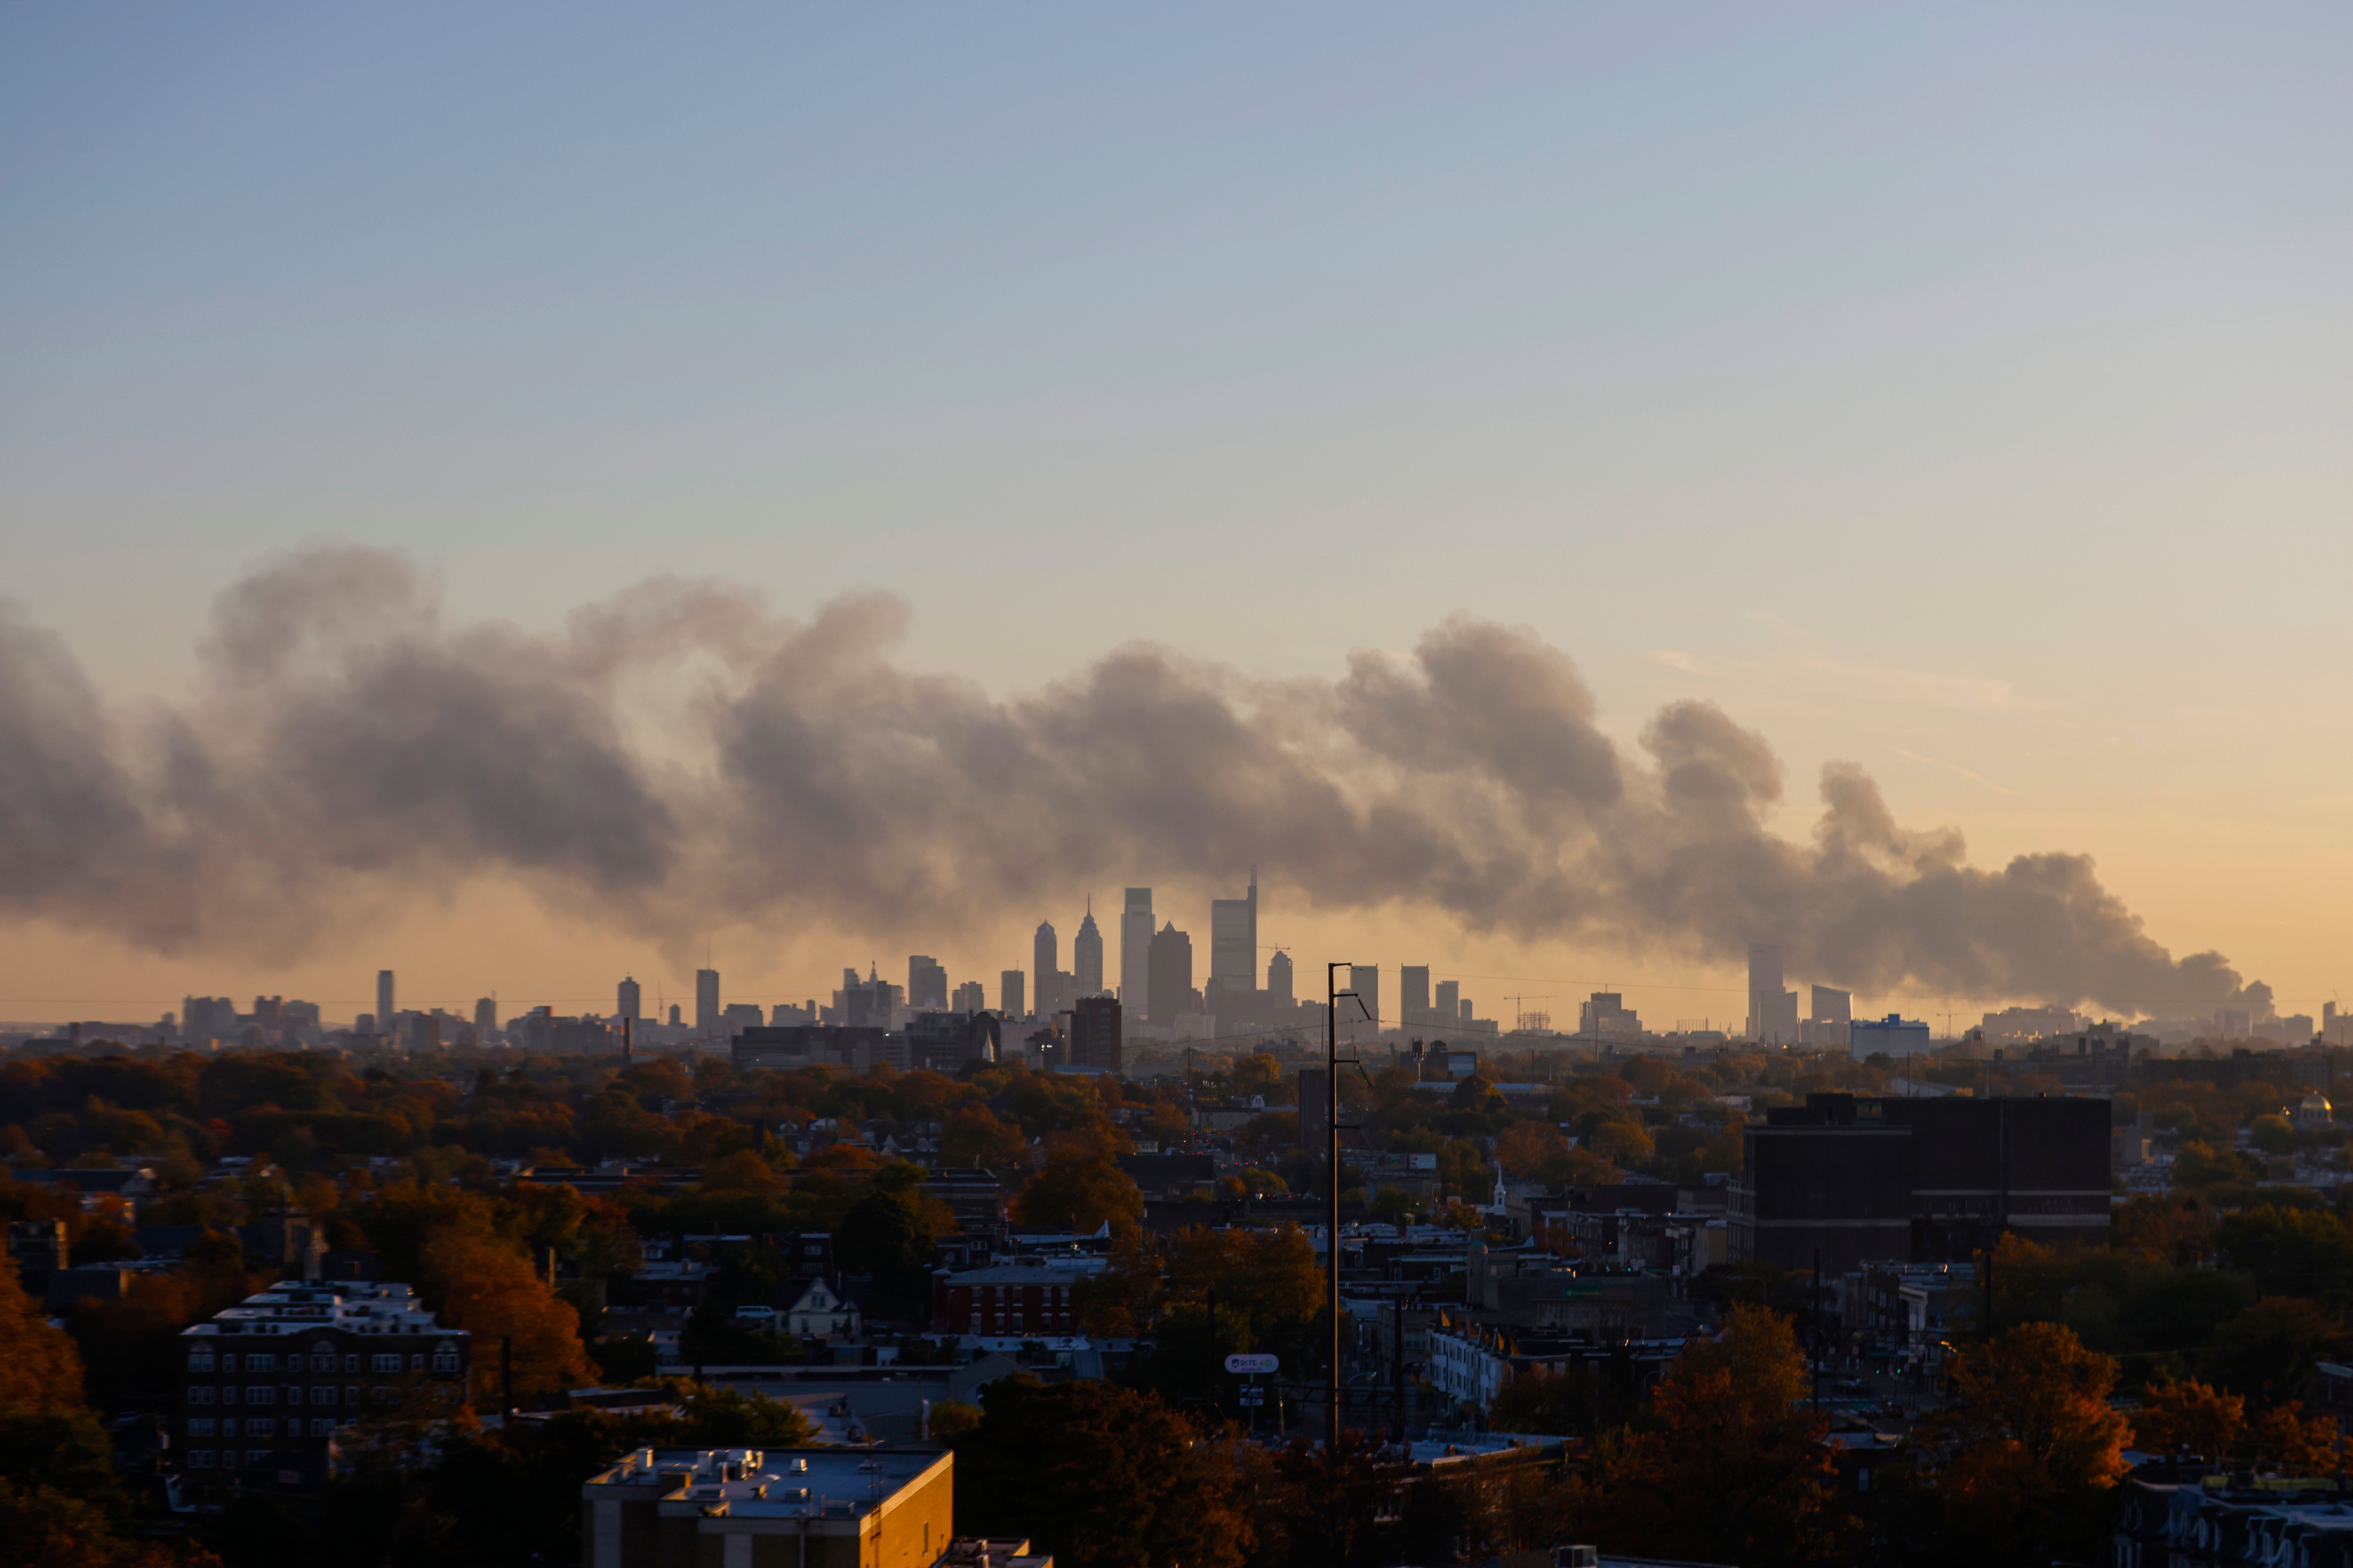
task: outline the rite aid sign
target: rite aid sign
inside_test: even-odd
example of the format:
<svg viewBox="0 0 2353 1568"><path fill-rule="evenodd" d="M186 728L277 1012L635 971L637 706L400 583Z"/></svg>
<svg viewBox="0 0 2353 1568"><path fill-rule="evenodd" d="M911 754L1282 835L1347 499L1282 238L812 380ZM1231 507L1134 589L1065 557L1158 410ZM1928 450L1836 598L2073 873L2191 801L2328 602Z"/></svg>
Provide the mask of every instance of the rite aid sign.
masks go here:
<svg viewBox="0 0 2353 1568"><path fill-rule="evenodd" d="M1261 1353L1233 1353L1227 1356L1224 1362L1225 1370L1230 1373L1246 1375L1275 1373L1279 1366L1279 1358L1273 1354Z"/></svg>

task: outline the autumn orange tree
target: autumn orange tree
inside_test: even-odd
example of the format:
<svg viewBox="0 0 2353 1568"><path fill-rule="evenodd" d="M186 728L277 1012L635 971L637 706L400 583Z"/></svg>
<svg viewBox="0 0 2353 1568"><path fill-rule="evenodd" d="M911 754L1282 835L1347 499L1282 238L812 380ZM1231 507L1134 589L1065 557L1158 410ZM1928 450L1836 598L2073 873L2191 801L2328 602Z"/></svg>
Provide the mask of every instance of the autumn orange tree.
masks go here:
<svg viewBox="0 0 2353 1568"><path fill-rule="evenodd" d="M20 1284L14 1260L0 1257L0 1562L53 1568L146 1568L174 1562L171 1551L125 1538L132 1508L112 1468L110 1440L83 1399L83 1365L69 1336L50 1325Z"/></svg>
<svg viewBox="0 0 2353 1568"><path fill-rule="evenodd" d="M2127 1468L2121 1456L2128 1423L2106 1403L2117 1375L2114 1360L2085 1348L2071 1328L2052 1323L2027 1323L1958 1353L1951 1368L1955 1401L1915 1430L1924 1480L1941 1508L1943 1541L1952 1549L1980 1553L1969 1561L2026 1561L2037 1554L2093 1551L2105 1521L2107 1493Z"/></svg>
<svg viewBox="0 0 2353 1568"><path fill-rule="evenodd" d="M2305 1419L2300 1401L2275 1405L2247 1415L2243 1398L2192 1379L2151 1384L2131 1422L2134 1446L2170 1458L2198 1458L2216 1464L2242 1465L2290 1477L2332 1475L2343 1468L2335 1424L2325 1418Z"/></svg>
<svg viewBox="0 0 2353 1568"><path fill-rule="evenodd" d="M468 1331L472 1340L468 1396L475 1405L494 1407L501 1402L502 1340L511 1345L513 1388L518 1398L546 1396L597 1381L580 1339L578 1314L532 1266L516 1246L485 1228L453 1223L433 1230L421 1251L424 1293L437 1305L444 1323Z"/></svg>
<svg viewBox="0 0 2353 1568"><path fill-rule="evenodd" d="M1758 1306L1734 1305L1718 1336L1687 1348L1655 1391L1651 1416L1583 1480L1579 1510L1606 1547L1673 1558L1765 1566L1851 1561L1859 1527L1834 1495L1834 1459L1821 1442L1827 1423L1796 1405L1805 1383L1804 1363L1788 1318Z"/></svg>
<svg viewBox="0 0 2353 1568"><path fill-rule="evenodd" d="M1141 1191L1110 1159L1077 1149L1057 1150L1021 1190L1016 1203L1017 1216L1026 1225L1089 1233L1108 1224L1114 1234L1131 1233L1139 1228L1144 1213Z"/></svg>

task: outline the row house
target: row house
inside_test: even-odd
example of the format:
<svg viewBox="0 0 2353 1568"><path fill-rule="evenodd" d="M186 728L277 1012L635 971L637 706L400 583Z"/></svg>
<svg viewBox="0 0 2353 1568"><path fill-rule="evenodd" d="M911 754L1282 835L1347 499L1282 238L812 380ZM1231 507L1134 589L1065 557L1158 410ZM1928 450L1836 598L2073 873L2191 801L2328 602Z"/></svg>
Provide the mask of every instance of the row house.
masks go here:
<svg viewBox="0 0 2353 1568"><path fill-rule="evenodd" d="M1072 1271L1047 1267L1014 1264L935 1275L934 1332L961 1336L1068 1335L1076 1331L1072 1293L1076 1280Z"/></svg>

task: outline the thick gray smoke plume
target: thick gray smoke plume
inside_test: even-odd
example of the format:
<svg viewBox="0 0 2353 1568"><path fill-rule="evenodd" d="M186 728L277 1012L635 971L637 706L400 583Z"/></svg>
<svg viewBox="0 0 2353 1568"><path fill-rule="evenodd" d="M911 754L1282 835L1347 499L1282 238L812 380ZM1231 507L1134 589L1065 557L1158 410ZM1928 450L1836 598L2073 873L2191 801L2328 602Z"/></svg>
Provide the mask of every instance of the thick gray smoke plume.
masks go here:
<svg viewBox="0 0 2353 1568"><path fill-rule="evenodd" d="M1663 708L1629 755L1595 727L1595 701L1567 658L1528 633L1458 616L1426 635L1409 663L1361 654L1338 681L1258 681L1152 647L1122 647L1067 680L1002 701L957 679L907 673L888 658L909 612L886 595L842 597L805 623L771 616L754 596L720 585L657 580L575 614L561 635L443 623L437 586L399 554L336 545L271 562L218 596L203 655L204 696L135 723L110 715L59 639L0 610L0 915L77 923L163 951L239 950L286 957L386 901L486 875L524 879L549 898L651 933L705 928L714 910L765 925L938 934L1091 884L1218 880L1261 862L1292 895L1327 909L1419 906L1477 929L1730 961L1769 935L1802 970L1867 991L1923 990L2160 1012L2240 994L2240 977L2215 953L2174 960L2098 880L2087 858L2053 852L1973 869L1957 833L1905 831L1858 766L1826 767L1812 843L1788 842L1763 826L1784 782L1768 742L1706 702ZM648 689L691 681L684 745L632 730Z"/></svg>

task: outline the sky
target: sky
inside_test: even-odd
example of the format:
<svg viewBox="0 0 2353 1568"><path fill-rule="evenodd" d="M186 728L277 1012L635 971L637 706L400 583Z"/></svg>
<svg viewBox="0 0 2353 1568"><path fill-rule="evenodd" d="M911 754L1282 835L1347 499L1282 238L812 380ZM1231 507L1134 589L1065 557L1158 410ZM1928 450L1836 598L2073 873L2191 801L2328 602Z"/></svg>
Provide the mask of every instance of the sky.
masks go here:
<svg viewBox="0 0 2353 1568"><path fill-rule="evenodd" d="M2353 855L2353 98L2341 90L2353 15L2339 5L2152 5L1055 8L14 6L0 28L0 599L63 642L124 723L198 702L216 595L322 540L397 552L438 583L447 620L543 631L651 576L723 581L794 618L871 588L905 601L898 663L1018 698L1140 641L1266 681L1333 681L1364 651L1400 658L1456 613L1528 630L1571 658L1628 753L1662 705L1709 700L1770 740L1788 775L1772 827L1804 842L1823 763L1860 763L1908 827L1959 829L1979 867L2038 850L2079 853L2172 953L2213 950L2314 1014L2338 988ZM786 1000L929 944L961 981L1025 963L1029 928L1119 888L1055 885L936 934L710 919L653 938L494 873L385 901L306 952L174 951L17 904L0 946L0 1017L150 1016L188 993L308 994L347 1016L391 965L414 998L600 999L624 969L676 1000L706 953L738 996ZM1556 1015L1609 980L1657 1024L1738 1011L1737 969L1636 941L1471 931L1456 910L1321 908L1272 866L1266 931L1302 959L1428 960L1480 995L1535 994ZM1918 1015L1978 1004L1897 986L1864 999ZM1178 914L1248 873L1169 890Z"/></svg>

